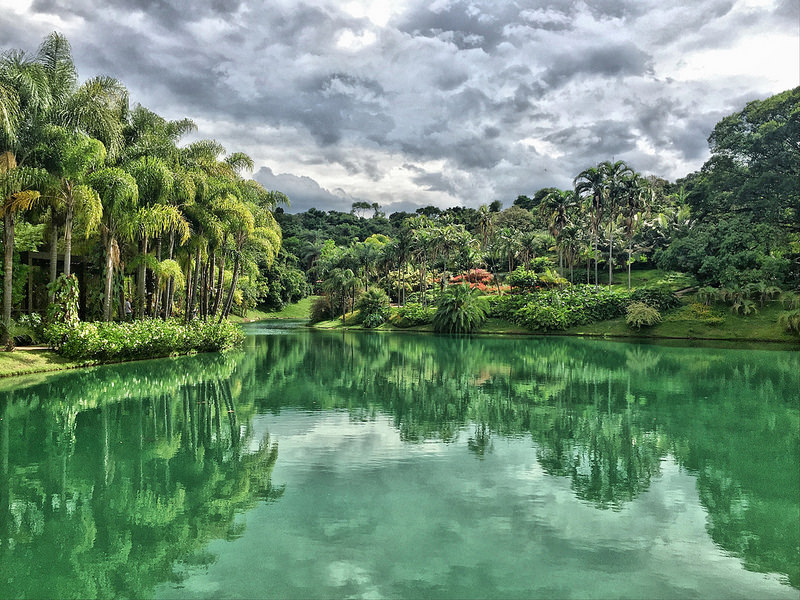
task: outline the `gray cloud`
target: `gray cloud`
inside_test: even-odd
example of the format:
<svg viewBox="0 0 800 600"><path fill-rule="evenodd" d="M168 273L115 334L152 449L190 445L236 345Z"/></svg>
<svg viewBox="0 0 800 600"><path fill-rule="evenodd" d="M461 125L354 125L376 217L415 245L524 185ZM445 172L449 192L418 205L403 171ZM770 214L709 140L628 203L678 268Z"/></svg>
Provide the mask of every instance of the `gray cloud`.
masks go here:
<svg viewBox="0 0 800 600"><path fill-rule="evenodd" d="M27 11L12 0L0 0L1 47L33 50L44 35L57 28L69 36L81 77L102 73L115 76L128 85L132 99L169 118L191 117L202 124L198 136L218 138L230 151L244 149L257 160L259 181L290 196L293 211L309 208L348 210L353 200L377 201L385 207L484 203L498 198L508 206L516 195L552 185L566 188L581 169L614 156L673 180L700 166L708 153L706 139L719 118L741 108L746 101L781 91L758 67L734 77L717 74L712 63L699 75L680 74L685 63L701 64L715 53L746 43L755 53L769 36L797 34L798 6L795 0L779 0L773 9L744 7L731 0L709 0L672 4L654 0L453 0L438 2L410 0L383 25L345 10L346 4L331 0L300 3L290 0L199 0L188 6L178 0L108 0L100 8L95 0L35 0Z"/></svg>

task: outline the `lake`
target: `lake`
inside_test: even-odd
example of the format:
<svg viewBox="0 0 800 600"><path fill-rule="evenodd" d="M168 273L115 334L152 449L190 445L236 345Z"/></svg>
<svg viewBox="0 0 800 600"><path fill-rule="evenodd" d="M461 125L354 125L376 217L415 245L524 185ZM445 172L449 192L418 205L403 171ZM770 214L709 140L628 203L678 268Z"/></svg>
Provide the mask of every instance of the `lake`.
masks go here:
<svg viewBox="0 0 800 600"><path fill-rule="evenodd" d="M454 337L392 333L310 331L287 324L253 324L242 351L132 363L0 381L0 597L279 598L800 598L800 351L702 348L555 337Z"/></svg>

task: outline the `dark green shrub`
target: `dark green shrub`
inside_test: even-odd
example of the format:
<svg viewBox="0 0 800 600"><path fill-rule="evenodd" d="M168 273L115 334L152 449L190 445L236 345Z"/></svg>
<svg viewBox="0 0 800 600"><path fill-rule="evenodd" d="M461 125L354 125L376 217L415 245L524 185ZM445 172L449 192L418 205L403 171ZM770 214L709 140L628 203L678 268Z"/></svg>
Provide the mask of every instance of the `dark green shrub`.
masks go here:
<svg viewBox="0 0 800 600"><path fill-rule="evenodd" d="M389 318L390 323L396 327L403 328L428 324L432 323L434 314L436 313L436 307L424 307L418 303L408 303L404 305L393 309Z"/></svg>
<svg viewBox="0 0 800 600"><path fill-rule="evenodd" d="M660 311L666 311L678 307L681 303L680 299L668 288L663 287L645 287L634 290L631 294L630 301L642 303L646 304Z"/></svg>
<svg viewBox="0 0 800 600"><path fill-rule="evenodd" d="M800 335L800 308L787 311L781 313L778 320L779 324L785 327L788 332Z"/></svg>
<svg viewBox="0 0 800 600"><path fill-rule="evenodd" d="M359 321L366 327L375 327L385 322L389 315L389 298L385 291L379 288L371 287L363 294L359 298L355 304L355 308L359 313Z"/></svg>
<svg viewBox="0 0 800 600"><path fill-rule="evenodd" d="M626 316L626 322L628 326L633 328L638 329L655 325L661 322L662 318L660 312L655 308L643 302L633 302L627 307Z"/></svg>
<svg viewBox="0 0 800 600"><path fill-rule="evenodd" d="M630 294L626 291L582 285L573 285L562 289L540 290L532 293L508 295L492 302L492 316L506 319L533 330L561 330L578 325L614 318L624 314L629 301Z"/></svg>
<svg viewBox="0 0 800 600"><path fill-rule="evenodd" d="M529 292L535 290L539 284L539 276L533 270L529 270L522 266L519 266L506 278L505 283L511 287L512 291L517 292Z"/></svg>
<svg viewBox="0 0 800 600"><path fill-rule="evenodd" d="M77 279L74 274L67 276L62 274L58 276L54 282L48 286L49 291L53 294L53 302L48 306L46 318L47 324L72 324L78 322L79 318L78 314L79 298L79 287Z"/></svg>
<svg viewBox="0 0 800 600"><path fill-rule="evenodd" d="M467 284L450 286L440 297L433 319L434 328L437 332L452 333L469 333L475 330L485 321L488 310L486 299L479 290L474 290Z"/></svg>
<svg viewBox="0 0 800 600"><path fill-rule="evenodd" d="M147 319L125 323L82 323L49 325L45 331L51 346L62 355L73 360L126 360L168 356L174 354L183 354L194 351L199 352L223 351L240 344L245 336L240 326L226 321L221 323L197 321L185 324L176 319L165 321L157 319Z"/></svg>
<svg viewBox="0 0 800 600"><path fill-rule="evenodd" d="M328 296L324 295L315 299L312 303L310 311L309 320L310 323L316 323L322 321L333 319L335 314Z"/></svg>

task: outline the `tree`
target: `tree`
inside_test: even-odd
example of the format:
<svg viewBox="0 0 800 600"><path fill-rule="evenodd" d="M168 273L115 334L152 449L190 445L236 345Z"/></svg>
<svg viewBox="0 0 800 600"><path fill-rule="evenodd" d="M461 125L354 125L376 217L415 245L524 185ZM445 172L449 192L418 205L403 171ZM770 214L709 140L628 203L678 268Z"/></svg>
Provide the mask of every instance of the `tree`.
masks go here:
<svg viewBox="0 0 800 600"><path fill-rule="evenodd" d="M575 191L585 199L586 211L589 216L590 231L594 244L595 288L598 284L598 236L605 208L604 197L605 174L600 167L591 167L578 174L574 181Z"/></svg>
<svg viewBox="0 0 800 600"><path fill-rule="evenodd" d="M135 236L135 216L138 203L138 187L134 178L122 169L114 167L107 167L89 175L89 184L98 192L103 208L101 226L101 231L104 242L105 258L103 302L103 320L107 322L112 320L112 299L113 275L120 262L120 249L118 241L120 235L131 241Z"/></svg>
<svg viewBox="0 0 800 600"><path fill-rule="evenodd" d="M7 346L10 342L9 328L11 323L14 241L16 216L19 212L30 209L40 196L40 192L34 188L43 186L48 174L40 169L17 166L14 155L10 152L0 153L0 212L3 217L3 244L4 248L3 269L3 302L2 323L3 329L1 342Z"/></svg>

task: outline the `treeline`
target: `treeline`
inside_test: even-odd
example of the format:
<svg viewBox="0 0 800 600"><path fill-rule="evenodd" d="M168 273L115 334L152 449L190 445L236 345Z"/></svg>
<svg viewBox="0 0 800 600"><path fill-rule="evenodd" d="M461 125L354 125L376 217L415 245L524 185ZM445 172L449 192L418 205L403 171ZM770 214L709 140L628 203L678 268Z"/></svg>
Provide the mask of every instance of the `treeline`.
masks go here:
<svg viewBox="0 0 800 600"><path fill-rule="evenodd" d="M7 340L12 323L12 309L45 296L44 305L54 300L58 272L71 279L78 254L85 270L85 313L89 319L106 321L128 317L179 317L223 320L234 306L246 304L246 290L256 287L278 254L282 235L271 211L287 198L281 193L267 190L244 174L253 169L253 161L242 152L229 153L214 140L200 140L179 147L180 139L197 128L190 119L170 121L139 105L130 108L127 90L120 81L100 75L80 84L67 39L56 32L47 37L34 55L13 49L0 56L0 212L3 218L3 335ZM20 260L19 251L32 251L47 247L49 262L46 280L39 283Z"/></svg>
<svg viewBox="0 0 800 600"><path fill-rule="evenodd" d="M508 209L496 201L476 209L424 207L414 213L396 212L386 216L377 204L354 203L351 213L314 210L292 215L278 209L276 217L285 235L282 253L289 268L307 273L308 281L336 307L347 294L352 307L358 294L372 285L379 286L399 304L410 298L426 304L427 292L443 287L454 277L465 278L473 268L490 271L499 292L500 282L519 266L528 267L537 259L548 261L555 275L576 283L613 283L616 276L630 283L630 269L643 266L682 271L694 276L702 286L720 291L720 297L754 294L763 289L796 290L800 281L800 87L761 101L750 102L743 110L720 121L709 138L712 154L701 170L675 182L640 174L623 161L601 163L577 174L570 189L545 188L516 199Z"/></svg>

